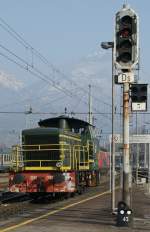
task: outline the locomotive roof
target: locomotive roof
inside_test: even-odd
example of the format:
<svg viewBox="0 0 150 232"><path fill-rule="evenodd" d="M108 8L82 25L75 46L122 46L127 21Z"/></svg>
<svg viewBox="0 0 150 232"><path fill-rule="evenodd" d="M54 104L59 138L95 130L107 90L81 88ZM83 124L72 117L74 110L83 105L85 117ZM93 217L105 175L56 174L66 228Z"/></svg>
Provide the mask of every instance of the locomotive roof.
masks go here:
<svg viewBox="0 0 150 232"><path fill-rule="evenodd" d="M38 126L51 127L59 127L59 122L61 119L65 119L67 122L70 128L76 128L74 129L85 128L87 126L92 126L92 125L85 121L75 118L72 117L72 118L63 115L58 117L45 119L44 120L40 120L38 124L40 125Z"/></svg>

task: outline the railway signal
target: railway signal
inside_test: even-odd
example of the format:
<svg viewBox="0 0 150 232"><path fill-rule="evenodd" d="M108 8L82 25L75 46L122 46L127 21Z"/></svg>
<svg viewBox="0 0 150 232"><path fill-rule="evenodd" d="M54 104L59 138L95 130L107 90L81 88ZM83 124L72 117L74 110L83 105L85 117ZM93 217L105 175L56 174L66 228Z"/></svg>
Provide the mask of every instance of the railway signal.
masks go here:
<svg viewBox="0 0 150 232"><path fill-rule="evenodd" d="M118 210L117 225L123 225L128 226L130 223L130 217L128 213L133 211L129 210L131 206L131 183L130 179L131 179L130 165L129 144L129 87L129 83L134 83L134 73L139 60L139 32L138 25L139 27L138 17L134 10L127 5L123 5L123 8L116 14L115 21L115 27L114 50L114 64L118 74L117 77L117 84L123 84L123 186L122 197L123 201L125 205L123 210L118 203ZM128 209L126 209L126 206L128 206Z"/></svg>
<svg viewBox="0 0 150 232"><path fill-rule="evenodd" d="M147 84L132 84L130 88L131 92L131 98L132 102L131 104L132 108L131 106L132 111L146 111L147 109Z"/></svg>
<svg viewBox="0 0 150 232"><path fill-rule="evenodd" d="M125 70L129 70L134 68L134 67L138 62L138 54L139 46L138 41L139 37L138 26L138 18L137 14L131 9L126 6L124 8L119 11L116 15L115 26L115 30L114 49L114 57L115 65L116 63L118 69Z"/></svg>
<svg viewBox="0 0 150 232"><path fill-rule="evenodd" d="M127 226L132 223L133 218L132 217L132 210L128 207L126 203L122 201L121 200L118 204L117 219L117 226L122 227Z"/></svg>

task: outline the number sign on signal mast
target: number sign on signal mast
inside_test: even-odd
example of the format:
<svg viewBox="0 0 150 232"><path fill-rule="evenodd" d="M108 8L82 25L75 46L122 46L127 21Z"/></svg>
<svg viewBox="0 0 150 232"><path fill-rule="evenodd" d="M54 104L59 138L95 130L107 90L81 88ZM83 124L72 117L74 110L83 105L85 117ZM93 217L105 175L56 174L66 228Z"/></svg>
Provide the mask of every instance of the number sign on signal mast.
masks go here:
<svg viewBox="0 0 150 232"><path fill-rule="evenodd" d="M133 83L134 81L134 73L132 72L125 72L127 73L122 73L118 74L117 81L118 84L127 83Z"/></svg>

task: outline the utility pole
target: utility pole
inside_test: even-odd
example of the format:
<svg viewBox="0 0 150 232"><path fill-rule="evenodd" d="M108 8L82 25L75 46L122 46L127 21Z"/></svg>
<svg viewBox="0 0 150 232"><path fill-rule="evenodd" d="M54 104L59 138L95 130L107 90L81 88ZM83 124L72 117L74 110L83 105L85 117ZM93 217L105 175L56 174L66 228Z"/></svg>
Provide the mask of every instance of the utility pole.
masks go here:
<svg viewBox="0 0 150 232"><path fill-rule="evenodd" d="M144 168L146 168L147 158L147 143L145 143L144 156Z"/></svg>
<svg viewBox="0 0 150 232"><path fill-rule="evenodd" d="M102 42L101 45L102 48L105 49L110 49L111 47L112 53L112 128L111 143L111 147L110 152L111 150L110 159L110 179L111 197L111 205L112 213L114 213L115 209L115 152L114 135L114 116L115 108L114 104L115 100L115 91L114 74L114 42Z"/></svg>
<svg viewBox="0 0 150 232"><path fill-rule="evenodd" d="M136 184L138 184L138 178L139 164L139 155L140 147L138 143L136 145L136 150L137 148L136 153L136 177L135 175L136 180Z"/></svg>
<svg viewBox="0 0 150 232"><path fill-rule="evenodd" d="M149 149L148 162L148 192L150 195L150 143L149 145Z"/></svg>
<svg viewBox="0 0 150 232"><path fill-rule="evenodd" d="M91 89L91 85L87 86L89 87L89 115L88 120L89 124L93 124L92 115L92 100Z"/></svg>
<svg viewBox="0 0 150 232"><path fill-rule="evenodd" d="M115 96L115 91L114 74L114 58L113 60L114 52L114 44L113 42L112 51L112 157L111 164L112 162L111 170L112 176L111 180L112 192L111 198L113 199L111 199L112 205L112 210L114 213L115 209L115 151L114 134L114 118L115 108L114 104Z"/></svg>
<svg viewBox="0 0 150 232"><path fill-rule="evenodd" d="M136 184L138 184L138 172L139 158L139 145L137 142L136 147L136 173L135 177L136 181ZM136 114L136 136L138 133L138 122L137 111Z"/></svg>

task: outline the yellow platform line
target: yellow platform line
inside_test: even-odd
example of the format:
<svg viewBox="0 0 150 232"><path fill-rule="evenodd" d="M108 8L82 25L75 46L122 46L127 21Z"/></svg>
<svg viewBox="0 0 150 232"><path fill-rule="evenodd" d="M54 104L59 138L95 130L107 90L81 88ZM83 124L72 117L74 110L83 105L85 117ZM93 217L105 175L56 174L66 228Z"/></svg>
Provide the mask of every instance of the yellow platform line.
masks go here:
<svg viewBox="0 0 150 232"><path fill-rule="evenodd" d="M60 212L64 210L72 207L77 205L88 201L99 197L107 194L110 193L110 190L109 190L91 197L87 198L75 203L59 208L61 209L54 210L45 214L42 215L35 218L30 219L16 225L11 226L3 229L1 230L0 231L1 232L11 231L15 229L31 223L36 221L40 219L42 219L48 216L53 215L56 213Z"/></svg>

